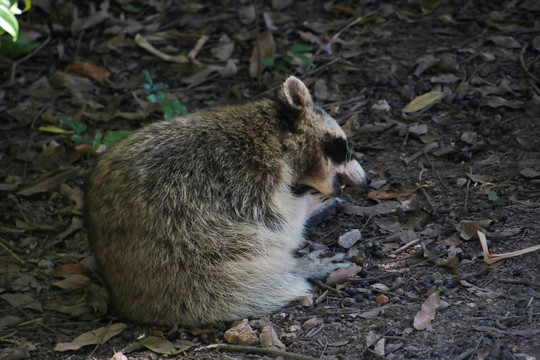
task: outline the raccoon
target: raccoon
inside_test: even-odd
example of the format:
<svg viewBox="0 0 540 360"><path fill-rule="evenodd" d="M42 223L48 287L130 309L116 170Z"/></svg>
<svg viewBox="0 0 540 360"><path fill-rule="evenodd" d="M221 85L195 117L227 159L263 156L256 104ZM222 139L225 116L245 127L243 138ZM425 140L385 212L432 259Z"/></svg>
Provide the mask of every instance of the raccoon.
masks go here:
<svg viewBox="0 0 540 360"><path fill-rule="evenodd" d="M117 314L135 322L169 326L193 327L272 313L311 292L308 278L323 278L335 269L349 265L340 256L323 259L316 253L299 259L293 255L304 241L304 221L328 203L327 199L339 196L344 185L359 186L366 183L366 174L349 149L345 134L333 118L314 103L306 86L297 78L289 76L274 96L236 105L212 108L168 121L151 124L120 141L103 155L88 180L85 201L88 236ZM299 194L292 190L299 185L309 186L310 191Z"/></svg>

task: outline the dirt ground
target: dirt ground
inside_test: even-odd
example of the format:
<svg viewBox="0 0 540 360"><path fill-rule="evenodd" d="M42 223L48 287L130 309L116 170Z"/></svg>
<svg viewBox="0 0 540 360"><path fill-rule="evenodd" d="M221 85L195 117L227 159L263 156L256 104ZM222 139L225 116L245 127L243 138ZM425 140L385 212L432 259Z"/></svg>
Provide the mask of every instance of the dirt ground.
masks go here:
<svg viewBox="0 0 540 360"><path fill-rule="evenodd" d="M116 351L131 359L260 359L264 358L329 359L535 359L540 357L540 251L533 251L491 263L497 255L540 246L540 5L534 0L492 1L251 1L178 2L164 1L57 2L32 0L33 9L19 17L23 36L42 45L13 59L0 59L0 359L110 359ZM134 129L160 119L176 99L190 110L252 98L275 89L289 73L302 78L320 104L343 124L360 162L372 179L370 189L346 192L347 204L312 221L306 227L308 242L300 254L321 248L350 254L357 267L334 282L315 284L314 296L274 314L248 320L252 340L238 348L212 346L226 343L225 334L233 324L218 324L206 329L168 329L127 324L111 315L86 239L81 217L83 181L99 157L92 148L97 133ZM144 88L146 69L155 83L167 84L169 102L148 100ZM109 340L103 329L85 334L86 344L77 336L99 328L118 330ZM485 256L477 232L485 235L489 256ZM77 127L78 139L57 129L72 130ZM274 58L274 63L260 64L262 58Z"/></svg>

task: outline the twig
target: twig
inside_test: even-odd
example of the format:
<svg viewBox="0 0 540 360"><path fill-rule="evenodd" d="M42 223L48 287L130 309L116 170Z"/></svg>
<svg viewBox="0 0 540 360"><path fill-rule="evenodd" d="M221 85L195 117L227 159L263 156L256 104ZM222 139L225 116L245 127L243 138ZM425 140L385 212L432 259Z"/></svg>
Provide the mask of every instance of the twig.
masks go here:
<svg viewBox="0 0 540 360"><path fill-rule="evenodd" d="M51 37L46 38L43 43L34 50L22 58L17 60L12 63L12 65L10 77L9 86L13 85L15 79L15 75L16 69L18 65L32 57L44 47L47 45L51 38Z"/></svg>
<svg viewBox="0 0 540 360"><path fill-rule="evenodd" d="M323 283L323 282L317 279L310 279L312 278L308 279L310 282L324 289L339 295L340 296L345 297L349 296L348 294L342 291L336 289Z"/></svg>
<svg viewBox="0 0 540 360"><path fill-rule="evenodd" d="M530 73L525 64L524 59L524 54L528 46L528 45L526 42L521 49L520 53L519 60L521 66L528 76L535 80L537 82L538 82L538 78L531 73Z"/></svg>
<svg viewBox="0 0 540 360"><path fill-rule="evenodd" d="M428 162L429 162L434 173L441 183L446 190L451 191L451 190L442 179L436 170L434 165L433 163L426 152L424 150L424 154Z"/></svg>
<svg viewBox="0 0 540 360"><path fill-rule="evenodd" d="M497 277L493 278L497 281L504 283L522 285L531 286L535 286L540 287L540 283L538 282L531 281L527 280L515 279L509 279Z"/></svg>
<svg viewBox="0 0 540 360"><path fill-rule="evenodd" d="M466 189L466 191L464 203L464 210L467 214L468 213L467 206L468 205L469 189L471 181L472 180L468 179Z"/></svg>
<svg viewBox="0 0 540 360"><path fill-rule="evenodd" d="M270 355L275 357L280 356L286 358L294 359L299 360L320 360L313 357L307 356L286 352L286 351L268 348L261 348L250 346L233 345L221 344L213 344L197 350L215 349L219 351L225 351L247 353L252 353L265 354Z"/></svg>
<svg viewBox="0 0 540 360"><path fill-rule="evenodd" d="M3 248L11 255L22 264L25 264L25 261L23 260L16 254L10 249L0 240L0 246Z"/></svg>

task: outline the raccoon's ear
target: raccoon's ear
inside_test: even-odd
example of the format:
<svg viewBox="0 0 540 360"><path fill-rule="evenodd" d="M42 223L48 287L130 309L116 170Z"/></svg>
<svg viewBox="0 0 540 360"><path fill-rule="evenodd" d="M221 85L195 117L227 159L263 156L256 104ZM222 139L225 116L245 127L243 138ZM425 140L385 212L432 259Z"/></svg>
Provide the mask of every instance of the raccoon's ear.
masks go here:
<svg viewBox="0 0 540 360"><path fill-rule="evenodd" d="M280 93L281 96L288 106L297 111L302 112L312 107L313 105L313 101L308 89L303 82L294 76L289 76L282 86Z"/></svg>

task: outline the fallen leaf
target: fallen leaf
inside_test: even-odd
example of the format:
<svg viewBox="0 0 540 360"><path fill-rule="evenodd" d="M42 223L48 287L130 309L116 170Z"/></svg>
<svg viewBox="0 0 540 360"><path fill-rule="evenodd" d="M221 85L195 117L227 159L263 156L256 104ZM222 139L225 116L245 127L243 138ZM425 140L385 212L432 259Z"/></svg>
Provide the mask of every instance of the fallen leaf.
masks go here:
<svg viewBox="0 0 540 360"><path fill-rule="evenodd" d="M485 97L480 100L480 106L488 106L492 108L498 108L502 106L510 107L511 108L515 109L519 109L523 108L524 104L524 102L519 100L509 100L499 96L493 96L489 97Z"/></svg>
<svg viewBox="0 0 540 360"><path fill-rule="evenodd" d="M73 72L91 79L95 80L99 82L103 82L110 76L110 72L105 69L104 67L84 62L75 61L74 63L68 64L65 70L66 74L67 73Z"/></svg>
<svg viewBox="0 0 540 360"><path fill-rule="evenodd" d="M327 285L332 286L350 280L348 279L354 276L362 271L362 267L352 263L349 267L345 268L339 269L330 274L327 279L326 282Z"/></svg>
<svg viewBox="0 0 540 360"><path fill-rule="evenodd" d="M380 200L389 199L408 196L416 191L421 188L428 187L428 185L421 185L411 189L407 189L398 184L393 189L387 190L379 190L371 191L367 194L367 198Z"/></svg>
<svg viewBox="0 0 540 360"><path fill-rule="evenodd" d="M229 60L231 56L234 51L234 47L235 47L234 43L226 34L222 34L218 41L218 45L211 49L212 55L222 61Z"/></svg>
<svg viewBox="0 0 540 360"><path fill-rule="evenodd" d="M418 111L423 109L435 103L443 98L444 93L440 91L432 91L419 96L414 99L407 105L401 110L404 112L409 113Z"/></svg>
<svg viewBox="0 0 540 360"><path fill-rule="evenodd" d="M312 317L304 322L302 326L303 329L307 331L315 327L319 322L318 318L316 317Z"/></svg>
<svg viewBox="0 0 540 360"><path fill-rule="evenodd" d="M414 319L413 324L414 328L418 330L423 330L427 328L435 317L437 308L440 306L440 292L438 288L435 292L428 296L422 305L421 309L416 315Z"/></svg>
<svg viewBox="0 0 540 360"><path fill-rule="evenodd" d="M248 319L243 319L234 326L229 329L224 333L224 337L225 341L231 344L243 344L248 345L256 343L259 340L255 332L249 324Z"/></svg>
<svg viewBox="0 0 540 360"><path fill-rule="evenodd" d="M55 271L52 275L58 277L68 277L75 274L85 274L87 273L87 269L82 265L77 263L73 263L71 264L67 264L63 265L56 270Z"/></svg>
<svg viewBox="0 0 540 360"><path fill-rule="evenodd" d="M500 254L493 254L495 255L490 254L488 248L487 244L486 235L478 230L477 235L482 247L483 251L484 261L488 264L492 264L500 260L504 259L519 256L531 252L535 251L540 250L540 244L520 250L512 252Z"/></svg>
<svg viewBox="0 0 540 360"><path fill-rule="evenodd" d="M504 48L512 49L516 49L521 48L521 44L514 38L510 36L493 36L488 39L491 41L497 45L498 45Z"/></svg>
<svg viewBox="0 0 540 360"><path fill-rule="evenodd" d="M161 337L152 335L148 335L139 341L143 346L147 348L153 352L158 354L171 355L175 353L176 349L174 345L168 340Z"/></svg>
<svg viewBox="0 0 540 360"><path fill-rule="evenodd" d="M186 63L189 61L188 57L184 55L180 55L172 56L164 53L160 51L150 44L148 40L139 34L138 33L135 37L136 44L156 56L165 61L181 63Z"/></svg>
<svg viewBox="0 0 540 360"><path fill-rule="evenodd" d="M284 349L285 345L280 341L275 330L274 329L272 325L266 325L262 330L260 336L260 343L262 347L269 348L275 348Z"/></svg>
<svg viewBox="0 0 540 360"><path fill-rule="evenodd" d="M383 218L376 218L374 221L377 226L382 229L389 232L394 233L398 232L402 230L402 227L398 220L392 217L387 217Z"/></svg>
<svg viewBox="0 0 540 360"><path fill-rule="evenodd" d="M268 28L267 30L257 35L250 59L250 65L249 72L252 77L256 77L263 71L266 66L263 62L263 58L268 58L273 60L275 56L275 44L273 36L271 31Z"/></svg>
<svg viewBox="0 0 540 360"><path fill-rule="evenodd" d="M486 220L474 222L460 221L462 222L457 223L452 220L448 219L447 222L459 232L461 237L465 240L469 240L477 236L477 231L487 232L484 228L488 226L493 221L489 220Z"/></svg>
<svg viewBox="0 0 540 360"><path fill-rule="evenodd" d="M38 127L39 132L40 131L52 133L67 134L74 134L74 132L72 131L63 129L55 126L50 125L48 126L42 126Z"/></svg>
<svg viewBox="0 0 540 360"><path fill-rule="evenodd" d="M474 182L476 182L487 185L492 185L493 177L490 175L480 175L469 173L467 173L467 176Z"/></svg>
<svg viewBox="0 0 540 360"><path fill-rule="evenodd" d="M93 330L87 332L82 334L74 339L69 343L59 343L55 346L54 351L60 351L77 350L84 346L90 345L94 345L104 343L113 337L119 334L129 326L123 323L117 323L109 326L103 327Z"/></svg>
<svg viewBox="0 0 540 360"><path fill-rule="evenodd" d="M482 298L485 299L494 299L503 295L503 293L489 290L478 287L470 283L465 280L460 280L461 285L465 286L468 292L473 293L477 296Z"/></svg>
<svg viewBox="0 0 540 360"><path fill-rule="evenodd" d="M52 284L63 289L71 289L83 287L87 285L90 281L90 280L87 276L80 274L74 274L65 278L65 279L54 282Z"/></svg>
<svg viewBox="0 0 540 360"><path fill-rule="evenodd" d="M7 302L13 307L36 310L41 312L42 308L41 303L36 299L30 295L17 293L17 294L8 293L0 294L0 297Z"/></svg>
<svg viewBox="0 0 540 360"><path fill-rule="evenodd" d="M46 179L39 183L28 188L23 189L17 192L18 195L28 196L34 194L48 191L58 186L63 183L67 180L73 177L82 176L84 169L77 167L61 171L60 173L56 175Z"/></svg>
<svg viewBox="0 0 540 360"><path fill-rule="evenodd" d="M361 318L368 319L374 319L378 317L381 313L383 310L382 306L371 310L367 311L364 312L359 315Z"/></svg>

